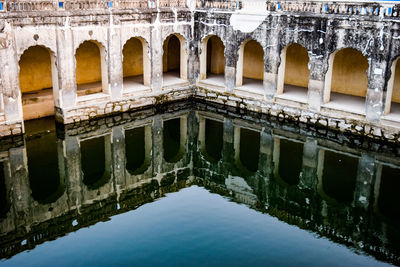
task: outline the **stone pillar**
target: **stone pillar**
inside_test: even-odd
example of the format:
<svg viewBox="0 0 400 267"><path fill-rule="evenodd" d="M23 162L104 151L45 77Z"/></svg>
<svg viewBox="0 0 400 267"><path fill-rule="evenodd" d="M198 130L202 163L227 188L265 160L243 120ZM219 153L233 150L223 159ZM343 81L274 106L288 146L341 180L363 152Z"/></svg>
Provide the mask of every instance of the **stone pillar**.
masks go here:
<svg viewBox="0 0 400 267"><path fill-rule="evenodd" d="M227 33L226 38L231 41L226 43L225 52L224 57L225 55L225 82L226 90L230 92L232 92L234 89L236 85L236 72L237 54L237 50L238 48L235 41L236 39L236 35L231 27L230 27L228 28L227 29Z"/></svg>
<svg viewBox="0 0 400 267"><path fill-rule="evenodd" d="M114 26L112 16L111 18L110 27L108 31L109 36L108 41L108 80L109 82L111 99L119 99L122 97L123 83L122 54L121 43L120 36L121 38L120 30L120 26Z"/></svg>
<svg viewBox="0 0 400 267"><path fill-rule="evenodd" d="M163 47L161 31L161 27L158 25L153 25L151 31L151 39L150 43L151 55L151 85L153 92L159 92L162 90L163 70Z"/></svg>
<svg viewBox="0 0 400 267"><path fill-rule="evenodd" d="M324 86L325 77L324 73L326 72L324 67L324 63L322 59L324 55L314 55L314 54L309 57L309 62L308 64L310 72L308 87L308 99L309 109L313 111L319 111L322 103Z"/></svg>
<svg viewBox="0 0 400 267"><path fill-rule="evenodd" d="M273 100L277 90L278 82L278 68L280 64L279 38L280 34L280 29L276 26L275 28L268 31L266 36L267 42L267 46L265 50L264 61L264 83L265 97L269 100ZM275 25L279 25L279 21L271 21L271 25Z"/></svg>
<svg viewBox="0 0 400 267"><path fill-rule="evenodd" d="M197 56L195 51L196 51L194 42L194 38L188 42L187 53L187 57L188 61L187 68L187 79L191 85L196 83L196 73L200 72L199 66L200 68L199 58L201 58Z"/></svg>
<svg viewBox="0 0 400 267"><path fill-rule="evenodd" d="M73 44L72 31L68 28L57 28L56 32L57 44L57 59L56 59L58 70L59 97L59 108L68 108L73 107L76 103L77 94L76 93L77 88L75 76L75 52L73 48Z"/></svg>
<svg viewBox="0 0 400 267"><path fill-rule="evenodd" d="M163 160L163 121L160 115L155 115L153 119L152 130L152 148L153 154L152 152L153 173L153 177L154 177L159 173L161 173L161 171Z"/></svg>
<svg viewBox="0 0 400 267"><path fill-rule="evenodd" d="M68 198L70 202L69 204L71 209L77 208L81 205L82 201L82 186L83 182L81 178L81 166L80 147L78 137L74 136L67 136L63 142L64 152L64 156L66 177L68 178L68 183L67 181L68 188L65 189L68 194Z"/></svg>
<svg viewBox="0 0 400 267"><path fill-rule="evenodd" d="M391 69L387 69L387 61L379 61L375 59L371 59L368 71L368 86L366 98L366 120L372 122L379 122L381 116L382 116L384 108L384 99L383 99L385 87L385 81L386 71Z"/></svg>
<svg viewBox="0 0 400 267"><path fill-rule="evenodd" d="M308 138L304 144L303 150L302 167L302 174L300 178L299 188L306 188L310 189L315 192L317 191L318 177L317 178L318 160L318 155L319 151L316 140L312 138Z"/></svg>
<svg viewBox="0 0 400 267"><path fill-rule="evenodd" d="M19 87L19 71L18 60L16 52L14 33L12 31L11 26L5 26L4 33L0 33L0 40L4 41L0 47L0 62L4 63L0 69L0 87L2 91L3 97L5 118L7 123L12 123L16 122L23 121L22 112L22 108L21 93Z"/></svg>
<svg viewBox="0 0 400 267"><path fill-rule="evenodd" d="M234 127L232 123L232 120L226 117L224 122L223 129L223 139L222 156L222 160L223 164L225 167L223 169L226 173L223 174L228 175L231 171L232 167L235 163L234 156Z"/></svg>
<svg viewBox="0 0 400 267"><path fill-rule="evenodd" d="M272 177L273 169L273 148L274 140L272 136L272 133L270 128L265 128L264 130L260 132L260 152L259 159L258 168L260 172L266 180L268 180Z"/></svg>
<svg viewBox="0 0 400 267"><path fill-rule="evenodd" d="M369 206L371 200L373 200L372 191L373 183L376 173L376 167L375 158L372 154L362 153L360 159L359 158L357 177L355 189L354 193L353 204L354 207L359 207L367 210Z"/></svg>
<svg viewBox="0 0 400 267"><path fill-rule="evenodd" d="M126 187L125 170L126 163L125 142L125 136L123 126L116 126L112 128L112 161L114 166L113 168L116 186L116 191L119 196L120 189Z"/></svg>

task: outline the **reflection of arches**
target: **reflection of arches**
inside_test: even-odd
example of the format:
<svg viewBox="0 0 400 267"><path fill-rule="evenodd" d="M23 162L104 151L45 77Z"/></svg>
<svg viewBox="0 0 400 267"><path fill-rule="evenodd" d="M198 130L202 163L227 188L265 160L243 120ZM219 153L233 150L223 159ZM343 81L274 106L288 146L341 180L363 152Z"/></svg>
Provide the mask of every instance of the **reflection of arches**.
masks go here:
<svg viewBox="0 0 400 267"><path fill-rule="evenodd" d="M23 113L24 120L34 119L42 117L54 115L54 99L58 99L58 75L54 53L47 48L42 46L31 46L21 55L19 62L19 82L22 95Z"/></svg>
<svg viewBox="0 0 400 267"><path fill-rule="evenodd" d="M133 89L138 86L144 85L145 86L150 86L150 59L148 53L148 45L144 39L140 37L133 37L124 44L123 51L123 67L124 89L126 90Z"/></svg>
<svg viewBox="0 0 400 267"><path fill-rule="evenodd" d="M151 157L151 126L147 125L148 126L139 127L127 130L125 130L125 142L126 164L126 168L130 174L135 175L140 174L146 171L150 165Z"/></svg>
<svg viewBox="0 0 400 267"><path fill-rule="evenodd" d="M348 155L325 150L320 150L318 158L318 177L319 179L318 190L322 197L332 203L349 203L353 201L355 186L356 188L356 183L358 168L358 160L356 157Z"/></svg>
<svg viewBox="0 0 400 267"><path fill-rule="evenodd" d="M202 43L202 47L200 57L200 80L202 80L213 77L218 77L223 79L225 71L225 59L224 52L225 48L223 43L219 37L214 35L210 35L205 38Z"/></svg>
<svg viewBox="0 0 400 267"><path fill-rule="evenodd" d="M389 114L390 113L396 113L400 114L400 63L399 56L397 59L393 61L391 68L391 76L388 82L387 89L386 99L385 104L385 115Z"/></svg>
<svg viewBox="0 0 400 267"><path fill-rule="evenodd" d="M186 43L186 39L182 35L178 34L170 34L165 40L163 46L163 61L164 83L170 78L176 78L184 80L188 79L187 78L187 60Z"/></svg>
<svg viewBox="0 0 400 267"><path fill-rule="evenodd" d="M164 159L168 162L174 163L178 161L182 157L185 152L186 148L185 146L187 137L187 121L186 117L181 117L179 118L171 119L163 121L163 147Z"/></svg>
<svg viewBox="0 0 400 267"><path fill-rule="evenodd" d="M107 183L111 177L111 144L110 135L83 140L80 142L82 174L83 178L83 183L90 189L97 189Z"/></svg>
<svg viewBox="0 0 400 267"><path fill-rule="evenodd" d="M368 84L368 80L366 72L368 68L368 59L359 51L352 48L344 48L331 54L329 58L329 66L325 78L324 103L327 103L334 100L342 103L350 97L344 98L345 95L351 95L353 99L361 98L365 100Z"/></svg>
<svg viewBox="0 0 400 267"><path fill-rule="evenodd" d="M199 124L199 132L200 150L202 154L207 160L211 162L216 163L222 158L223 132L223 123L219 121L202 117L201 116Z"/></svg>
<svg viewBox="0 0 400 267"><path fill-rule="evenodd" d="M264 72L264 51L261 45L255 40L250 39L245 41L240 45L239 50L239 54L237 66L236 82L236 86L241 86L245 84L253 84L255 80L261 81L261 85L262 84Z"/></svg>
<svg viewBox="0 0 400 267"><path fill-rule="evenodd" d="M298 95L298 94L307 95L308 86L309 78L310 73L308 68L309 58L307 49L297 43L293 43L285 47L281 52L281 62L278 71L278 77L277 93L281 94L285 92L289 92Z"/></svg>
<svg viewBox="0 0 400 267"><path fill-rule="evenodd" d="M104 46L100 43L91 39L90 41L84 41L76 50L75 56L76 64L76 76L77 92L78 96L92 94L101 92L108 93L108 76L106 60L106 54Z"/></svg>
<svg viewBox="0 0 400 267"><path fill-rule="evenodd" d="M399 192L400 188L400 169L384 165L381 165L380 181L379 188L379 196L377 196L375 208L382 214L386 217L392 220L396 221L400 221L400 208L397 204L400 200L400 196Z"/></svg>
<svg viewBox="0 0 400 267"><path fill-rule="evenodd" d="M59 167L63 166L60 161L64 158L59 158L58 151L60 149L61 143L57 141L56 133L54 132L38 137L29 139L26 140L26 146L29 176L29 180L33 198L40 203L50 203L54 202L64 193L65 185L63 170Z"/></svg>
<svg viewBox="0 0 400 267"><path fill-rule="evenodd" d="M5 171L5 169L4 162L0 162L0 219L5 217L7 213L10 209L10 204L9 193L6 186Z"/></svg>
<svg viewBox="0 0 400 267"><path fill-rule="evenodd" d="M238 168L244 172L244 174L250 175L254 173L258 170L259 155L260 149L260 133L256 131L251 130L244 128L235 127L234 138L235 161Z"/></svg>
<svg viewBox="0 0 400 267"><path fill-rule="evenodd" d="M282 138L274 138L274 151L273 155L274 169L274 176L277 181L287 186L291 186L298 185L300 180L300 175L302 171L303 151L304 147L303 143L293 141Z"/></svg>

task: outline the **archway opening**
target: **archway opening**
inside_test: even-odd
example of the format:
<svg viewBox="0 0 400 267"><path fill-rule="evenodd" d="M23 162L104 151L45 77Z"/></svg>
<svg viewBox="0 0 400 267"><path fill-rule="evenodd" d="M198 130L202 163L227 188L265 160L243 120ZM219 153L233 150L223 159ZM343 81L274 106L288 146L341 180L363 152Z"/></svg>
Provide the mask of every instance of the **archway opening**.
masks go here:
<svg viewBox="0 0 400 267"><path fill-rule="evenodd" d="M126 168L130 174L135 175L144 173L148 169L150 165L151 143L151 126L144 126L142 127L134 128L125 131L125 138Z"/></svg>
<svg viewBox="0 0 400 267"><path fill-rule="evenodd" d="M367 73L366 72L368 68L368 59L359 51L352 48L344 48L332 54L329 59L329 68L325 78L325 84L324 103L329 103L326 107L330 107L363 114L365 113L365 98L367 93L368 83Z"/></svg>
<svg viewBox="0 0 400 267"><path fill-rule="evenodd" d="M49 133L37 136L37 134L29 135L26 140L26 149L29 179L31 189L33 198L40 203L45 204L55 202L64 192L64 177L62 174L64 170L59 170L59 161L64 159L59 159L59 150L62 149L62 145L61 141L57 139L55 128L52 128Z"/></svg>
<svg viewBox="0 0 400 267"><path fill-rule="evenodd" d="M85 41L77 48L75 56L76 64L76 75L77 93L78 97L92 94L101 93L108 93L108 84L107 69L105 59L105 50L103 46L99 43L95 41L91 40L89 41Z"/></svg>
<svg viewBox="0 0 400 267"><path fill-rule="evenodd" d="M179 83L185 82L187 78L187 65L186 44L185 39L181 35L177 34L172 34L168 36L164 42L163 47L163 86L167 86L172 85Z"/></svg>
<svg viewBox="0 0 400 267"><path fill-rule="evenodd" d="M238 87L247 88L252 91L256 91L263 92L264 61L264 52L262 47L257 41L253 40L249 40L244 42L243 42L239 49L239 56L237 70L237 78L236 84Z"/></svg>
<svg viewBox="0 0 400 267"><path fill-rule="evenodd" d="M201 70L200 79L217 85L224 86L225 61L224 52L225 48L223 43L219 37L214 35L212 35L204 39L202 46L202 52L200 61L201 67L200 65Z"/></svg>
<svg viewBox="0 0 400 267"><path fill-rule="evenodd" d="M150 65L148 53L148 47L146 42L142 38L134 37L126 42L123 48L123 82L124 90L140 90L147 89L150 84Z"/></svg>
<svg viewBox="0 0 400 267"><path fill-rule="evenodd" d="M257 131L251 130L244 128L235 128L235 143L239 142L239 145L235 144L235 152L236 164L240 171L241 170L243 175L253 175L258 169L259 164L260 142L260 133Z"/></svg>
<svg viewBox="0 0 400 267"><path fill-rule="evenodd" d="M207 160L212 161L210 162L217 163L222 157L223 134L223 123L221 122L209 119L205 119L205 145L204 150Z"/></svg>
<svg viewBox="0 0 400 267"><path fill-rule="evenodd" d="M174 163L180 160L185 152L186 130L186 119L182 118L176 118L163 121L163 153L165 161L172 163Z"/></svg>
<svg viewBox="0 0 400 267"><path fill-rule="evenodd" d="M299 184L300 180L300 176L302 171L303 151L304 146L303 143L297 142L290 140L282 138L276 138L274 144L274 176L276 180L286 186L295 186Z"/></svg>
<svg viewBox="0 0 400 267"><path fill-rule="evenodd" d="M354 157L347 155L342 154L329 151L324 151L324 158L322 180L322 184L323 190L328 196L334 200L339 203L349 203L353 201L354 192L356 184L358 165L358 159Z"/></svg>
<svg viewBox="0 0 400 267"><path fill-rule="evenodd" d="M54 109L55 103L55 97L58 92L58 87L57 70L53 53L48 49L42 46L33 46L25 50L19 61L19 66L20 70L19 75L19 82L21 93L23 116L24 120L35 119L48 116L52 116L56 113Z"/></svg>
<svg viewBox="0 0 400 267"><path fill-rule="evenodd" d="M399 205L394 204L399 203L400 199L399 189L400 187L400 168L394 168L389 166L383 165L382 167L381 180L379 188L379 194L377 204L378 202L379 211L389 219L396 222L400 222L400 209Z"/></svg>
<svg viewBox="0 0 400 267"><path fill-rule="evenodd" d="M386 101L385 106L385 115L388 115L390 112L390 115L400 116L400 61L398 57L392 64L391 71L391 76L388 82L387 89Z"/></svg>
<svg viewBox="0 0 400 267"><path fill-rule="evenodd" d="M81 162L83 179L83 183L90 189L97 189L107 183L111 177L111 147L110 136L102 136L98 137L80 141L81 156Z"/></svg>
<svg viewBox="0 0 400 267"><path fill-rule="evenodd" d="M285 94L284 97L303 102L307 102L307 97L309 78L310 73L308 66L309 60L309 56L306 48L296 43L294 43L287 46L282 50L281 55L281 64L279 68L279 75L278 94Z"/></svg>

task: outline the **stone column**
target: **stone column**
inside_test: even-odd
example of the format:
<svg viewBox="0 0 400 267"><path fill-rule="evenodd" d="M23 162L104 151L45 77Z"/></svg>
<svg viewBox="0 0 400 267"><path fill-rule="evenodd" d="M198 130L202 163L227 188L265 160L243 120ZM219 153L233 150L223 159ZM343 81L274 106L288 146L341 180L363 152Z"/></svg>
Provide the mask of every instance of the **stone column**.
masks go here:
<svg viewBox="0 0 400 267"><path fill-rule="evenodd" d="M372 193L373 182L376 174L376 167L375 158L372 154L362 153L360 159L359 158L357 177L355 189L354 193L353 204L354 207L359 207L367 210L369 206L371 200L373 200Z"/></svg>
<svg viewBox="0 0 400 267"><path fill-rule="evenodd" d="M160 115L155 115L153 119L152 130L152 148L153 154L152 152L153 172L153 177L154 177L159 173L161 173L161 171L163 160L163 123L162 119Z"/></svg>
<svg viewBox="0 0 400 267"><path fill-rule="evenodd" d="M387 68L387 61L379 61L376 59L372 59L370 63L367 74L368 76L368 86L366 98L366 120L372 122L379 122L381 116L382 116L384 108L384 101L383 99L385 87L385 79Z"/></svg>
<svg viewBox="0 0 400 267"><path fill-rule="evenodd" d="M73 48L73 44L72 31L68 28L60 28L62 27L56 29L57 47L57 55L56 64L58 68L59 99L59 107L60 109L73 107L76 103L77 94L76 93L77 88L75 76L75 52Z"/></svg>
<svg viewBox="0 0 400 267"><path fill-rule="evenodd" d="M123 126L116 126L112 128L112 161L114 166L113 168L115 180L116 190L118 195L120 191L120 188L126 188L125 169L126 164L125 141L125 136Z"/></svg>
<svg viewBox="0 0 400 267"><path fill-rule="evenodd" d="M151 55L151 85L153 92L159 92L162 90L163 70L163 48L161 31L161 27L158 25L153 25L151 28L151 39L150 43Z"/></svg>
<svg viewBox="0 0 400 267"><path fill-rule="evenodd" d="M83 182L81 178L81 166L80 147L78 137L74 136L67 136L63 142L64 151L65 171L68 182L65 190L68 192L68 198L70 202L69 204L71 209L77 208L81 205L82 201L82 186Z"/></svg>
<svg viewBox="0 0 400 267"><path fill-rule="evenodd" d="M232 167L235 163L234 156L234 127L232 123L232 120L226 117L224 122L223 129L223 139L222 156L222 160L223 164L225 167L223 169L226 173L223 174L228 175L231 171Z"/></svg>
<svg viewBox="0 0 400 267"><path fill-rule="evenodd" d="M322 103L324 86L325 77L324 72L325 74L325 69L323 60L323 55L314 55L314 54L309 57L309 62L308 64L310 72L308 87L308 102L310 110L315 111L319 111Z"/></svg>
<svg viewBox="0 0 400 267"><path fill-rule="evenodd" d="M108 33L108 80L109 82L111 99L116 100L114 99L119 99L122 97L123 83L122 57L120 26L115 27L113 24L113 20L111 16L110 27Z"/></svg>
<svg viewBox="0 0 400 267"><path fill-rule="evenodd" d="M264 58L264 83L265 97L269 100L273 100L277 90L279 76L278 78L278 70L280 63L279 41L280 31L278 26L276 26L280 23L272 21L270 25L275 25L275 28L267 30L266 37L267 40Z"/></svg>
<svg viewBox="0 0 400 267"><path fill-rule="evenodd" d="M226 90L230 92L232 92L234 89L236 85L236 72L237 54L237 50L238 48L235 41L236 40L236 36L232 28L228 26L227 30L226 35L227 40L231 40L230 41L226 43L225 52L224 57L225 55L225 82Z"/></svg>
<svg viewBox="0 0 400 267"><path fill-rule="evenodd" d="M272 177L273 169L273 148L274 140L272 136L272 133L270 128L265 128L264 130L260 132L260 152L259 159L258 168L261 174L268 180Z"/></svg>
<svg viewBox="0 0 400 267"><path fill-rule="evenodd" d="M0 33L0 39L4 41L0 47L0 61L4 63L0 69L0 87L2 91L3 97L5 118L7 123L12 123L16 122L23 121L22 112L22 108L21 93L19 87L19 71L18 60L16 52L14 33L12 31L11 27L5 26L4 33Z"/></svg>
<svg viewBox="0 0 400 267"><path fill-rule="evenodd" d="M302 174L300 178L299 188L306 188L310 189L315 192L317 191L318 177L317 178L318 161L318 157L319 151L316 140L312 138L308 138L304 144L303 150L302 167Z"/></svg>

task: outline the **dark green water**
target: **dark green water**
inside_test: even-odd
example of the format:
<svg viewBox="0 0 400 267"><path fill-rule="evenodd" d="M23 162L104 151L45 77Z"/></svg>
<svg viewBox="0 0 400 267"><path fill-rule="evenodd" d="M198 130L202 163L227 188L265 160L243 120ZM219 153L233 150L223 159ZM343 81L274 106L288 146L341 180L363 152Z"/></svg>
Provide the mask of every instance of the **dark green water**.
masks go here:
<svg viewBox="0 0 400 267"><path fill-rule="evenodd" d="M300 266L374 266L400 263L400 160L395 149L384 146L374 150L364 150L348 136L322 137L312 131L306 132L298 128L257 118L234 116L221 116L193 104L175 112L130 114L130 121L111 124L101 120L92 124L90 129L84 124L57 130L51 120L39 127L40 121L29 123L22 143L3 142L0 167L0 266L36 266L59 265L63 266L120 265L167 265Z"/></svg>

